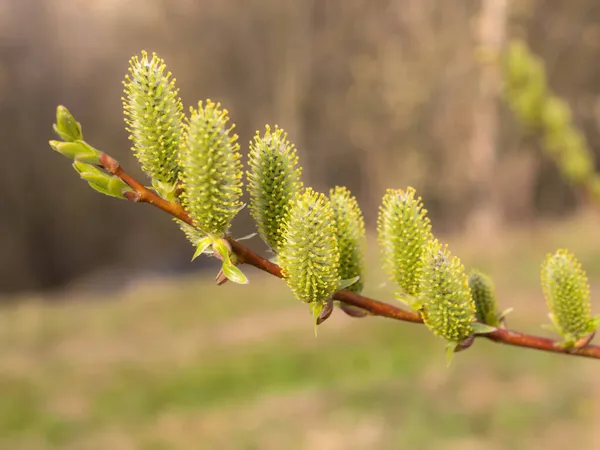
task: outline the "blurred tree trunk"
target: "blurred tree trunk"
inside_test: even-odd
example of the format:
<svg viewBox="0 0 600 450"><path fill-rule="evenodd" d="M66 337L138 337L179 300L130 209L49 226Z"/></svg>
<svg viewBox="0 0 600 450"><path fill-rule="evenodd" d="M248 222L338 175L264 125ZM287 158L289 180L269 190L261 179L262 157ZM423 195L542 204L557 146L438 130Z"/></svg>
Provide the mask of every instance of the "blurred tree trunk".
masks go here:
<svg viewBox="0 0 600 450"><path fill-rule="evenodd" d="M482 0L477 32L480 58L481 62L477 90L473 105L473 130L469 151L470 160L469 169L470 178L475 189L474 205L467 220L467 228L470 233L483 237L491 237L501 224L500 202L495 193L496 179L497 146L499 131L498 99L501 87L501 71L496 57L501 51L505 42L507 18L507 0Z"/></svg>

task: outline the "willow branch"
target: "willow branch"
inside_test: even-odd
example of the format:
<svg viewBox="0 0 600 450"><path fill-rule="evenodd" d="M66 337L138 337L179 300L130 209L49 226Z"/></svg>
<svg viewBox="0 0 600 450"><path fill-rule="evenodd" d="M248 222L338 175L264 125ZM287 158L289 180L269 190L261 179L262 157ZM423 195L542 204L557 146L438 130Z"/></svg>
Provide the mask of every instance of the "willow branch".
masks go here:
<svg viewBox="0 0 600 450"><path fill-rule="evenodd" d="M600 359L600 346L588 345L575 349L566 349L561 347L559 341L502 328L497 328L494 332L477 335L495 342L507 345L555 353ZM116 160L108 155L103 154L100 160L101 166L108 172L120 178L136 192L127 194L128 199L137 202L150 204L194 227L194 222L179 203L166 201L146 187L123 169ZM334 299L349 305L357 307L367 311L372 315L413 323L423 323L420 314L346 290L342 290L334 294ZM282 278L281 268L275 264L257 254L242 244L229 237L227 238L240 263L251 265L278 278Z"/></svg>

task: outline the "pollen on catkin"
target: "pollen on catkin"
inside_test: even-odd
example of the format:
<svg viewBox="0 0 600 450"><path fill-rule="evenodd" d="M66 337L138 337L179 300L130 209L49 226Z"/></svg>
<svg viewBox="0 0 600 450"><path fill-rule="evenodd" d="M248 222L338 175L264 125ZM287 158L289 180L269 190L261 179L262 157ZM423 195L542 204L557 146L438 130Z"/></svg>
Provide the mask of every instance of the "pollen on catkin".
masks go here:
<svg viewBox="0 0 600 450"><path fill-rule="evenodd" d="M350 191L344 187L337 187L330 190L329 197L332 207L337 231L336 235L340 252L339 275L342 280L349 279L359 276L359 280L347 287L348 290L359 293L361 292L364 286L364 261L365 229L363 216L357 201L355 197L351 195Z"/></svg>
<svg viewBox="0 0 600 450"><path fill-rule="evenodd" d="M302 193L297 193L291 201L289 212L283 225L283 238L278 259L285 279L296 298L306 303L324 302L335 292L340 279L338 269L340 254L337 242L334 215L330 202L324 195L308 188Z"/></svg>
<svg viewBox="0 0 600 450"><path fill-rule="evenodd" d="M419 294L420 285L421 257L426 244L432 238L430 221L424 208L420 197L416 197L415 188L409 187L405 190L388 190L384 196L379 212L378 221L378 241L382 250L383 262L383 268L390 277L401 289L400 293L412 296Z"/></svg>
<svg viewBox="0 0 600 450"><path fill-rule="evenodd" d="M421 312L425 324L434 334L452 342L461 342L473 334L473 323L475 319L475 306L471 296L467 277L464 267L458 257L451 255L446 245L442 246L437 239L428 242L423 255L423 266L421 274L421 295L426 299Z"/></svg>
<svg viewBox="0 0 600 450"><path fill-rule="evenodd" d="M541 276L542 289L556 330L567 341L573 343L594 331L595 322L591 315L590 291L587 277L579 262L572 253L565 249L561 249L553 254L548 254L542 265Z"/></svg>
<svg viewBox="0 0 600 450"><path fill-rule="evenodd" d="M186 140L180 153L181 179L183 190L183 203L184 207L198 228L207 234L217 237L223 236L235 216L242 206L240 199L242 192L242 168L236 134L232 132L233 126L228 125L228 113L216 103L208 100L204 103L200 102L197 109L192 109L188 123Z"/></svg>
<svg viewBox="0 0 600 450"><path fill-rule="evenodd" d="M139 161L144 172L150 176L157 185L166 184L165 189L170 190L178 181L178 153L183 136L183 111L182 104L170 72L166 72L165 62L155 54L150 58L146 52L142 52L141 57L135 56L130 61L129 74L125 77L123 105L127 130L130 134L129 138L133 143L132 150Z"/></svg>
<svg viewBox="0 0 600 450"><path fill-rule="evenodd" d="M298 159L294 145L290 143L284 130L276 126L274 130L267 126L265 132L262 136L257 132L250 144L249 161L249 170L247 174L247 188L250 198L249 206L251 215L256 222L259 235L263 240L274 252L278 252L282 240L281 229L290 205L290 201L297 192L302 188L301 175L302 169L298 165Z"/></svg>

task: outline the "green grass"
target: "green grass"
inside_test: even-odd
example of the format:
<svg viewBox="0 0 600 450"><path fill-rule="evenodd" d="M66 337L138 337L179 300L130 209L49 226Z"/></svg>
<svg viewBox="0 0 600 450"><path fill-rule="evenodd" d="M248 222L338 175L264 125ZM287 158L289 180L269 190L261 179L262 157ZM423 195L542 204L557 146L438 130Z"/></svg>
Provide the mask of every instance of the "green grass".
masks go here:
<svg viewBox="0 0 600 450"><path fill-rule="evenodd" d="M450 369L445 366L444 345L423 327L376 318L350 319L338 311L320 329L315 339L307 307L295 302L280 281L249 271L252 285L213 287L211 279L164 280L128 289L112 299L82 302L71 293L63 304L49 304L30 299L0 311L0 447L4 449L292 449L469 449L592 448L599 437L593 425L600 418L598 362L505 347L484 340L456 356ZM542 334L538 324L546 322L544 305L538 285L539 265L545 254L565 245L576 253L593 279L600 280L600 241L593 217L582 217L535 232L519 231L497 238L503 245L493 248L462 238L450 239L451 247L469 267L477 265L494 275L503 306L515 306L510 326ZM370 277L368 295L387 299L390 288L378 288L383 278L375 272Z"/></svg>

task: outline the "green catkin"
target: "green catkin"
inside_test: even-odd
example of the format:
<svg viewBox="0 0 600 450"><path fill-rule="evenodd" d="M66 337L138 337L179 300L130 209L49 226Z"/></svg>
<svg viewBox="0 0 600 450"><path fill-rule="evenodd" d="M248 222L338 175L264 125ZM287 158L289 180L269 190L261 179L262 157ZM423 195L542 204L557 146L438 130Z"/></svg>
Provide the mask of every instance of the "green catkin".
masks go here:
<svg viewBox="0 0 600 450"><path fill-rule="evenodd" d="M165 73L166 67L164 61L155 54L150 58L146 52L142 52L141 57L135 56L130 61L129 73L126 77L123 103L126 125L133 145L132 150L142 166L143 171L151 177L155 188L159 194L172 200L179 174L178 155L184 132L182 104L170 72Z"/></svg>
<svg viewBox="0 0 600 450"><path fill-rule="evenodd" d="M208 100L204 104L200 102L197 109L192 109L188 124L187 138L181 152L180 164L182 168L181 179L183 190L183 204L196 226L205 233L214 237L220 237L224 235L233 219L242 206L240 199L242 192L242 170L237 135L232 133L233 126L228 126L228 111L220 109L220 105Z"/></svg>
<svg viewBox="0 0 600 450"><path fill-rule="evenodd" d="M336 235L340 252L339 275L341 279L349 279L359 276L359 280L347 287L348 290L359 293L361 292L364 286L364 251L365 229L363 216L355 197L351 195L350 191L344 187L336 187L330 190L329 197L334 214L334 220L336 225L337 231Z"/></svg>
<svg viewBox="0 0 600 450"><path fill-rule="evenodd" d="M594 168L594 156L583 134L574 123L569 105L550 90L547 82L543 62L539 57L532 53L524 42L515 39L508 46L504 61L504 72L503 77L504 85L503 94L509 106L519 121L531 130L536 131L541 137L543 143L542 147L545 152L557 165L562 175L571 182L580 184L595 196L600 198L600 186Z"/></svg>
<svg viewBox="0 0 600 450"><path fill-rule="evenodd" d="M472 298L476 308L476 320L482 323L493 326L499 326L500 315L498 310L497 301L492 280L486 275L476 270L472 270L468 277L468 281Z"/></svg>
<svg viewBox="0 0 600 450"><path fill-rule="evenodd" d="M250 198L249 206L251 215L256 222L259 235L272 250L277 253L281 244L282 236L282 224L287 215L291 199L302 188L301 175L302 170L298 165L298 160L295 147L288 140L285 131L277 127L273 130L268 125L263 137L257 132L253 140L250 144L249 161L249 170L247 174L247 188Z"/></svg>
<svg viewBox="0 0 600 450"><path fill-rule="evenodd" d="M423 266L421 276L421 294L425 300L422 311L422 316L425 324L434 334L442 337L448 341L458 343L470 337L474 332L472 324L475 320L475 306L471 296L467 277L465 270L458 257L451 255L446 245L442 246L436 239L428 242L423 255Z"/></svg>
<svg viewBox="0 0 600 450"><path fill-rule="evenodd" d="M542 289L550 312L550 316L556 330L565 340L567 346L573 345L579 340L585 337L597 327L597 319L591 318L591 310L590 291L587 277L574 255L565 249L560 249L556 253L547 255L542 265L541 274Z"/></svg>
<svg viewBox="0 0 600 450"><path fill-rule="evenodd" d="M297 193L291 202L290 209L283 227L283 239L278 259L285 279L296 298L306 303L324 303L336 290L340 280L338 269L340 254L335 234L336 230L333 211L330 203L324 195L307 188L303 193Z"/></svg>
<svg viewBox="0 0 600 450"><path fill-rule="evenodd" d="M420 283L421 260L424 247L431 238L431 226L420 197L416 197L415 189L410 187L405 190L388 190L383 198L378 217L378 239L382 252L384 269L390 277L401 289L399 296L415 296L419 293Z"/></svg>

